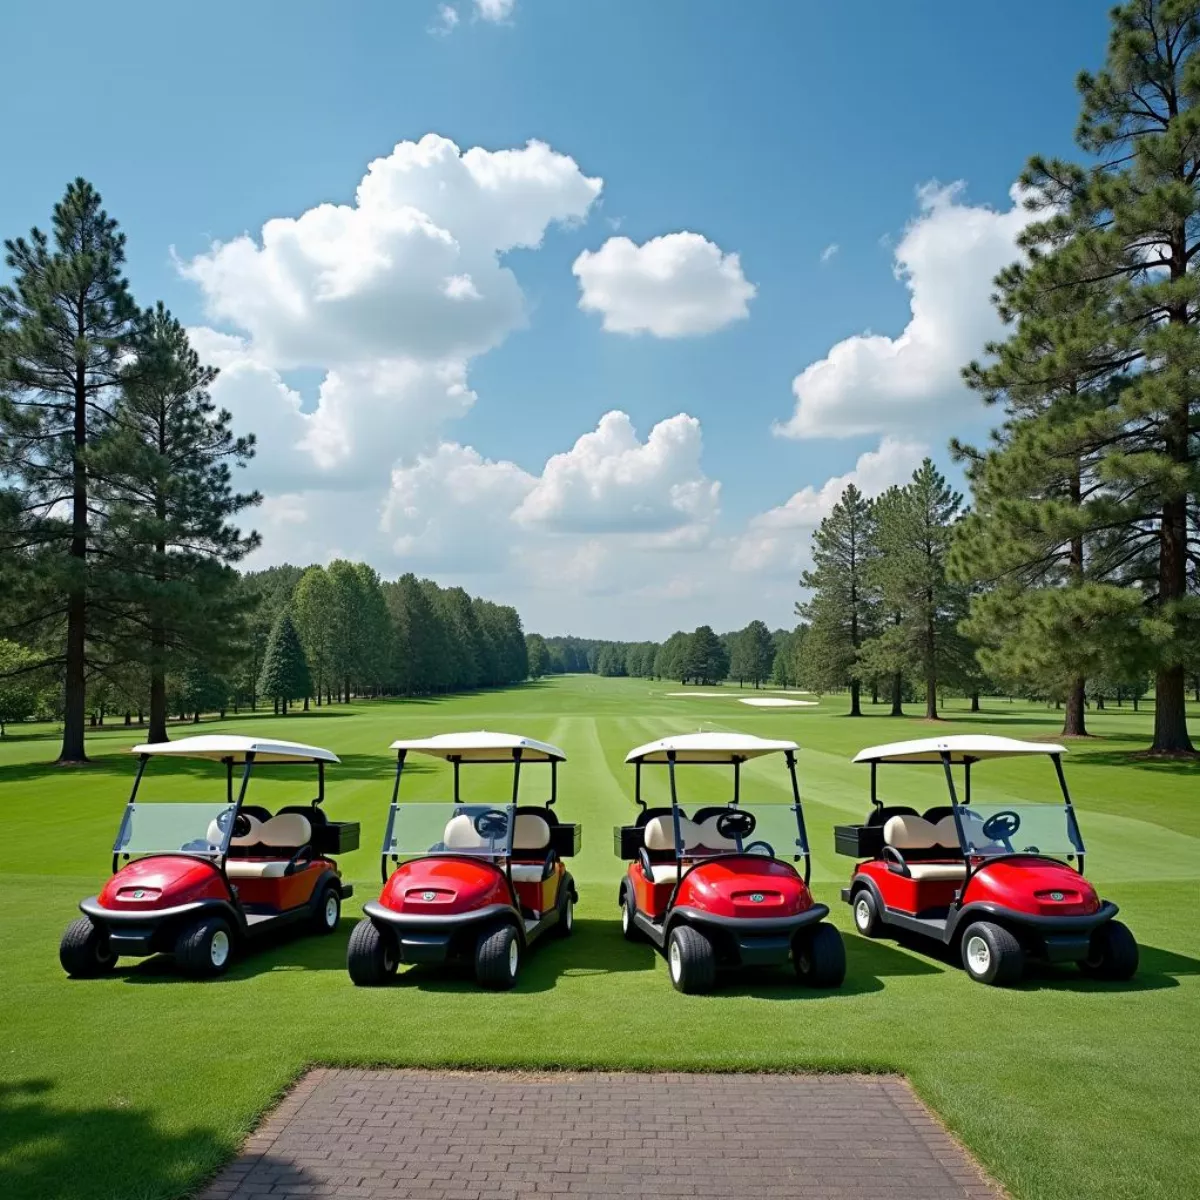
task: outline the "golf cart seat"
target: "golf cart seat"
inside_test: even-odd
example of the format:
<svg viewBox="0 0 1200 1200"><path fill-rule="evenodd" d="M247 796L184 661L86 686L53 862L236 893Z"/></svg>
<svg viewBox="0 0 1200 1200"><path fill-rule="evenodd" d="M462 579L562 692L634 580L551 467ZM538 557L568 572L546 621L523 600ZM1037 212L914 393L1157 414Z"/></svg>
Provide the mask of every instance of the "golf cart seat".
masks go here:
<svg viewBox="0 0 1200 1200"><path fill-rule="evenodd" d="M665 814L652 817L644 825L643 842L648 858L643 860L643 869L654 884L674 884L679 879L680 865L675 855L675 840L674 823L669 809ZM697 841L698 835L693 823L680 812L680 830L685 847Z"/></svg>
<svg viewBox="0 0 1200 1200"><path fill-rule="evenodd" d="M310 846L313 832L308 816L291 810L263 820L252 814L240 813L251 824L248 832L230 839L231 856L226 859L226 874L231 879L281 878L285 876L289 861L302 850ZM237 851L254 855L254 857L239 857Z"/></svg>
<svg viewBox="0 0 1200 1200"><path fill-rule="evenodd" d="M511 864L512 879L518 882L539 883L553 872L554 853L551 849L551 826L540 812L518 811L515 818L513 840L513 860Z"/></svg>
<svg viewBox="0 0 1200 1200"><path fill-rule="evenodd" d="M948 859L948 855L959 853L957 831L952 813L935 823L914 814L903 814L890 817L884 825L884 844L893 851L891 858L894 868L918 882L940 882L965 879L967 870L965 861Z"/></svg>

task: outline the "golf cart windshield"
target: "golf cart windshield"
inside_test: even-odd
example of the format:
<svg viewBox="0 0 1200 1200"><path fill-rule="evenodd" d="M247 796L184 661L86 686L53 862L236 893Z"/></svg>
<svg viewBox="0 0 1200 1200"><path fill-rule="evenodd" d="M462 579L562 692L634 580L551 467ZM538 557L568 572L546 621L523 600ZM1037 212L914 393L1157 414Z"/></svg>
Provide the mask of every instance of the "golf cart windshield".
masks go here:
<svg viewBox="0 0 1200 1200"><path fill-rule="evenodd" d="M172 803L132 802L127 805L113 849L115 854L185 853L217 857L226 852L233 825L235 806L229 803Z"/></svg>
<svg viewBox="0 0 1200 1200"><path fill-rule="evenodd" d="M787 860L801 858L809 853L795 806L779 804L740 804L735 805L706 807L696 810L689 819L678 808L677 851L680 858L695 859L734 854L756 853Z"/></svg>
<svg viewBox="0 0 1200 1200"><path fill-rule="evenodd" d="M1066 856L1084 853L1084 846L1072 810L1060 805L1038 804L973 803L958 808L965 855L987 857L1017 853L1032 853L1054 856Z"/></svg>
<svg viewBox="0 0 1200 1200"><path fill-rule="evenodd" d="M393 805L382 853L403 858L438 853L496 858L511 856L515 809L512 805L448 803L414 803Z"/></svg>

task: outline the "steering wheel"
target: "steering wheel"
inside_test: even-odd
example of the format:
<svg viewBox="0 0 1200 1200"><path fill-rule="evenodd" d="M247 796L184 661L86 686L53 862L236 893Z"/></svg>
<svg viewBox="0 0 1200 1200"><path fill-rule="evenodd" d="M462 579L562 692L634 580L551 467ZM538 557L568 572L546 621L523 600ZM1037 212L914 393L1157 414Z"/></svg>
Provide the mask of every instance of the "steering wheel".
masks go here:
<svg viewBox="0 0 1200 1200"><path fill-rule="evenodd" d="M218 814L216 821L217 827L223 834L229 831L231 815L233 820L232 837L243 837L249 834L252 828L249 816L239 811L235 815L228 809Z"/></svg>
<svg viewBox="0 0 1200 1200"><path fill-rule="evenodd" d="M716 831L721 837L739 842L753 832L756 826L756 820L753 814L746 810L734 809L728 809L720 814L716 820Z"/></svg>
<svg viewBox="0 0 1200 1200"><path fill-rule="evenodd" d="M1020 827L1021 819L1017 813L1009 810L1004 810L994 814L983 823L981 833L992 841L1008 842Z"/></svg>
<svg viewBox="0 0 1200 1200"><path fill-rule="evenodd" d="M495 809L488 809L476 815L473 821L473 826L476 832L482 836L492 840L504 837L508 831L508 817L505 812Z"/></svg>
<svg viewBox="0 0 1200 1200"><path fill-rule="evenodd" d="M767 841L759 840L744 846L742 852L746 854L762 854L774 858L775 854L773 847Z"/></svg>

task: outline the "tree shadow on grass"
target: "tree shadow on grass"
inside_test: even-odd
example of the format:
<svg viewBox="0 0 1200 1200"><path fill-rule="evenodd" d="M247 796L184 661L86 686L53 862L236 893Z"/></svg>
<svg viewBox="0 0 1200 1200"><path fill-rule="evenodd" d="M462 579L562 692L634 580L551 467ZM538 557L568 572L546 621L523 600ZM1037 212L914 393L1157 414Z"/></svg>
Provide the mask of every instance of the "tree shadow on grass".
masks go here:
<svg viewBox="0 0 1200 1200"><path fill-rule="evenodd" d="M200 1127L165 1133L155 1113L130 1107L120 1098L121 1080L115 1076L112 1082L113 1101L110 1106L79 1109L55 1094L50 1080L36 1079L0 1084L0 1156L6 1159L2 1185L5 1200L109 1200L116 1195L138 1200L167 1200L183 1193L217 1170L235 1148L211 1129Z"/></svg>
<svg viewBox="0 0 1200 1200"><path fill-rule="evenodd" d="M1121 750L1106 748L1100 738L1093 745L1072 746L1072 761L1077 764L1092 766L1120 766L1155 774L1168 774L1189 775L1200 779L1200 756L1189 758L1164 757L1149 755L1143 750Z"/></svg>

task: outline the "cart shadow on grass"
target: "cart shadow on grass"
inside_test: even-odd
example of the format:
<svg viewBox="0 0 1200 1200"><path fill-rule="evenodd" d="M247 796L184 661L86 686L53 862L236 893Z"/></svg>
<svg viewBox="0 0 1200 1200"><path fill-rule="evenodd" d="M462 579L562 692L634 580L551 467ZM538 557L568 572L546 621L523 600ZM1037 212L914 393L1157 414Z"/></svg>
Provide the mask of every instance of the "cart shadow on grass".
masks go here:
<svg viewBox="0 0 1200 1200"><path fill-rule="evenodd" d="M28 1079L12 1083L0 1082L0 1157L7 1158L3 1189L6 1200L42 1200L49 1197L156 1197L179 1194L197 1179L215 1172L235 1151L234 1144L204 1126L165 1132L156 1113L123 1105L119 1099L109 1106L80 1108L72 1106L48 1079ZM136 1147L136 1158L130 1159L130 1147Z"/></svg>

